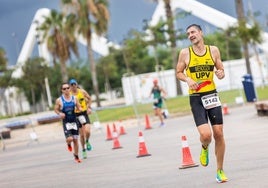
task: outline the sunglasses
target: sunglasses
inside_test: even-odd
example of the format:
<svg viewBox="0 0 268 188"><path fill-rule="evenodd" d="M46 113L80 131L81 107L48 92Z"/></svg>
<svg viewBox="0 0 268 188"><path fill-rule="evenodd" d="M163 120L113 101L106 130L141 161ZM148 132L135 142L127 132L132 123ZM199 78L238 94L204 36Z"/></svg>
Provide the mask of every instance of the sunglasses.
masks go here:
<svg viewBox="0 0 268 188"><path fill-rule="evenodd" d="M67 90L71 88L69 87L64 87L66 88L62 88L62 90Z"/></svg>
<svg viewBox="0 0 268 188"><path fill-rule="evenodd" d="M76 83L72 83L71 86L78 85Z"/></svg>

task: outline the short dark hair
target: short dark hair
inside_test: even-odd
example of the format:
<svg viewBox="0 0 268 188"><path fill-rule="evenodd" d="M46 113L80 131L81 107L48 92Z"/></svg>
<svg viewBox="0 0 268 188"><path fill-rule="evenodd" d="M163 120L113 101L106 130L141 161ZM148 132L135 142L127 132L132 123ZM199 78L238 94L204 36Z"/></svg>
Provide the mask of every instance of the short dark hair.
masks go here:
<svg viewBox="0 0 268 188"><path fill-rule="evenodd" d="M69 83L65 82L64 81L61 85L60 90L62 90L64 84L65 85L69 85Z"/></svg>
<svg viewBox="0 0 268 188"><path fill-rule="evenodd" d="M196 24L192 24L190 25L186 28L186 32L189 28L194 27L198 29L198 30L202 31L202 29L200 25Z"/></svg>

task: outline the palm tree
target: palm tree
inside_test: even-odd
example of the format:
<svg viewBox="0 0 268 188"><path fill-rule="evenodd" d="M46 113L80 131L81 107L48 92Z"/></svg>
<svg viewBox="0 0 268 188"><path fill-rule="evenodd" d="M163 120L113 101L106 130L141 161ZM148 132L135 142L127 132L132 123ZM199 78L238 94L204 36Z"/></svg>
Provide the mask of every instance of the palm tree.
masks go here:
<svg viewBox="0 0 268 188"><path fill-rule="evenodd" d="M238 22L238 32L240 35L242 41L242 45L244 56L245 57L247 73L250 74L252 74L250 65L249 56L249 50L248 45L249 41L248 37L246 24L246 20L244 12L243 0L235 0L236 14L237 12Z"/></svg>
<svg viewBox="0 0 268 188"><path fill-rule="evenodd" d="M103 35L108 30L109 12L107 8L108 4L107 0L62 0L66 14L74 14L76 17L76 24L74 25L78 34L80 34L86 39L87 43L87 52L90 65L90 69L92 78L93 89L96 97L96 101L98 108L100 105L99 92L96 68L93 51L91 43L92 39L92 35L93 31L99 36Z"/></svg>
<svg viewBox="0 0 268 188"><path fill-rule="evenodd" d="M236 9L238 20L238 26L236 27L234 27L237 34L241 39L242 40L242 44L244 56L245 57L247 73L250 74L252 74L249 58L249 49L248 44L252 44L258 59L258 56L256 48L256 44L260 44L262 42L261 33L261 29L258 23L257 23L254 19L251 27L247 27L247 21L246 17L244 13L243 2L243 0L235 0ZM252 19L254 18L249 18Z"/></svg>
<svg viewBox="0 0 268 188"><path fill-rule="evenodd" d="M53 60L57 59L60 61L61 69L62 81L67 83L68 79L68 75L66 66L66 62L70 57L70 49L72 49L76 55L77 53L77 47L75 41L71 38L69 33L73 31L71 30L67 30L66 27L65 23L67 19L64 18L63 14L59 13L55 10L52 10L50 16L46 17L45 16L45 21L40 25L37 28L37 30L42 32L42 42L46 41L47 47L53 58Z"/></svg>

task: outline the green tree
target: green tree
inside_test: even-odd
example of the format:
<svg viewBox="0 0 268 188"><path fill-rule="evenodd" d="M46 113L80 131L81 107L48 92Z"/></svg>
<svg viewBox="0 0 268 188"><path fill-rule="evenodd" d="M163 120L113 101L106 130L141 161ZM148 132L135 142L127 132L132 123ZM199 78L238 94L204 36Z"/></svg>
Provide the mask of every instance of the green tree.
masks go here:
<svg viewBox="0 0 268 188"><path fill-rule="evenodd" d="M223 31L221 30L205 36L204 39L206 42L206 44L209 44L218 46L221 52L221 57L223 61L234 59L238 59L241 58L242 54L241 53L241 43L239 39L234 35L232 34L230 30Z"/></svg>
<svg viewBox="0 0 268 188"><path fill-rule="evenodd" d="M112 90L112 88L114 88L118 87L118 84L121 85L121 81L120 76L122 76L118 74L118 71L119 67L117 66L113 55L108 55L110 56L106 56L100 59L99 60L97 66L98 73L100 73L98 79L100 82L100 83L104 85L104 89L106 89L101 91L104 92L102 91L108 92Z"/></svg>
<svg viewBox="0 0 268 188"><path fill-rule="evenodd" d="M69 58L70 58L71 54L71 49L76 55L78 52L76 42L72 36L72 32L74 32L75 31L69 28L71 28L69 24L66 24L68 19L69 23L73 20L71 19L65 18L62 13L58 13L56 10L52 10L49 16L45 17L45 21L40 25L36 28L42 35L42 42L46 42L48 50L51 54L54 60L58 59L60 61L62 81L65 82L69 81L68 80L68 76L66 63Z"/></svg>
<svg viewBox="0 0 268 188"><path fill-rule="evenodd" d="M92 33L95 32L99 36L101 36L107 32L109 19L108 2L105 0L62 0L65 10L64 8L66 14L74 14L76 17L76 21L74 26L77 32L85 38L87 42L87 50L90 67L91 74L93 87L96 98L96 102L98 107L100 106L99 93L99 88L98 84L96 68L93 51L91 43L92 39Z"/></svg>
<svg viewBox="0 0 268 188"><path fill-rule="evenodd" d="M6 57L6 53L4 49L1 47L0 48L0 72L2 72L6 70L7 69L7 65L8 61Z"/></svg>
<svg viewBox="0 0 268 188"><path fill-rule="evenodd" d="M44 58L35 57L33 58L28 59L22 67L23 76L22 77L17 79L16 82L16 87L20 88L24 92L27 99L31 105L35 105L36 103L40 102L41 98L41 97L45 92L44 79L47 75L49 70ZM36 113L36 108L35 111Z"/></svg>
<svg viewBox="0 0 268 188"><path fill-rule="evenodd" d="M131 30L126 38L123 43L124 43L122 50L123 60L124 58L125 66L130 70L126 72L132 72L136 74L151 72L155 71L155 64L153 56L149 56L148 47L147 49L148 44L147 43L144 39L143 33L139 32L135 30Z"/></svg>

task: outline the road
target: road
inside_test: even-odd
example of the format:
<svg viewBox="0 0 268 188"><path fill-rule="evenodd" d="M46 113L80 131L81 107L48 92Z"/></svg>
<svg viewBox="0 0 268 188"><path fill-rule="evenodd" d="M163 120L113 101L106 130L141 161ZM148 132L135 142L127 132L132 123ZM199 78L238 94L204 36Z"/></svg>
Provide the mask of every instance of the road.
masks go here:
<svg viewBox="0 0 268 188"><path fill-rule="evenodd" d="M24 130L18 130L9 141L6 141L6 151L0 151L0 187L11 188L15 188L19 187L24 188L57 188L61 187L68 188L74 187L85 188L161 188L175 188L179 187L188 188L209 188L218 186L229 188L253 188L262 188L268 187L268 152L267 148L268 138L268 117L258 117L253 103L242 106L229 109L230 114L224 116L224 128L226 143L225 165L224 169L229 179L229 182L218 185L215 180L216 172L216 162L215 162L213 142L210 148L210 162L209 166L205 167L200 166L186 169L179 169L182 163L182 154L181 137L186 136L193 161L199 165L199 158L200 146L198 133L194 125L193 119L191 115L166 119L166 127L158 127L158 123L152 122L152 129L145 130L145 126L143 122L139 125L126 126L122 121L121 123L125 128L126 134L119 137L121 149L113 149L113 141L106 141L106 124L104 124L102 130L93 130L91 141L94 149L88 153L88 158L84 160L79 164L73 161L72 154L68 152L65 145L61 127L58 125L42 125L40 129L37 129L39 141L34 141L23 139L18 142L18 137L23 137L31 131L31 127ZM138 132L142 131L148 153L152 156L137 158L139 146Z"/></svg>

